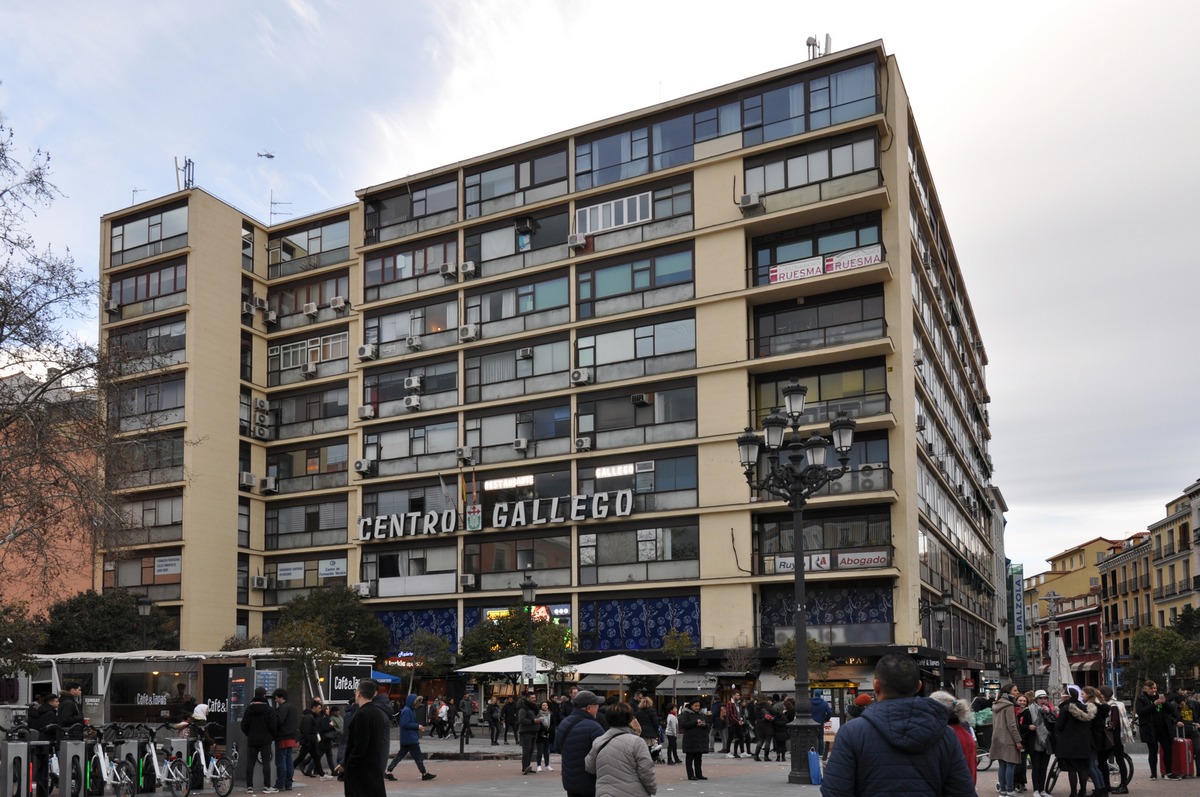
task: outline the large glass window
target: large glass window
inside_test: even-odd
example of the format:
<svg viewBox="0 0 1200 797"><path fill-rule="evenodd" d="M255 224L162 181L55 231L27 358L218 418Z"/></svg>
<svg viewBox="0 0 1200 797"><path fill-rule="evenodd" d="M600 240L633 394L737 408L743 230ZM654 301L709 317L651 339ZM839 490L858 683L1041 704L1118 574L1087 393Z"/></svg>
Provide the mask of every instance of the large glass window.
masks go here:
<svg viewBox="0 0 1200 797"><path fill-rule="evenodd" d="M635 396L626 393L579 403L577 424L579 433L583 434L696 420L696 390L693 384L688 386L660 389L647 393L640 393Z"/></svg>
<svg viewBox="0 0 1200 797"><path fill-rule="evenodd" d="M570 567L571 560L571 539L569 535L545 537L478 541L469 542L464 545L464 563L463 572L479 575L492 574L519 573L531 568L536 571Z"/></svg>
<svg viewBox="0 0 1200 797"><path fill-rule="evenodd" d="M418 336L446 331L459 327L457 299L452 298L446 301L421 307L408 308L382 315L377 315L367 318L364 325L364 342L369 343L385 343L404 339L412 334Z"/></svg>
<svg viewBox="0 0 1200 797"><path fill-rule="evenodd" d="M349 294L349 276L344 274L339 276L333 276L326 279L302 283L291 283L270 290L268 298L269 307L281 316L294 314L302 312L305 304L313 303L319 306L327 306L333 297L347 298Z"/></svg>
<svg viewBox="0 0 1200 797"><path fill-rule="evenodd" d="M522 217L512 221L497 222L484 228L478 228L468 231L464 240L465 259L482 263L518 254L566 244L570 218L569 213L565 210L535 217Z"/></svg>
<svg viewBox="0 0 1200 797"><path fill-rule="evenodd" d="M348 468L348 445L344 442L336 442L320 446L304 448L288 451L278 451L269 453L267 460L268 476L283 479L345 472Z"/></svg>
<svg viewBox="0 0 1200 797"><path fill-rule="evenodd" d="M831 364L799 370L796 374L800 383L808 388L801 424L825 422L843 412L854 418L885 412L887 405L887 369L882 360L873 360ZM756 382L756 428L761 428L762 421L775 408L784 406L782 388L788 384L792 375L764 375Z"/></svg>
<svg viewBox="0 0 1200 797"><path fill-rule="evenodd" d="M148 355L160 354L184 349L186 344L186 321L182 319L172 321L158 322L132 330L124 330L113 332L109 337L110 352L119 357L136 358Z"/></svg>
<svg viewBox="0 0 1200 797"><path fill-rule="evenodd" d="M386 490L363 494L362 516L369 518L380 516L403 515L410 513L440 512L458 508L457 477L445 483Z"/></svg>
<svg viewBox="0 0 1200 797"><path fill-rule="evenodd" d="M872 287L868 293L834 294L807 298L803 305L796 305L794 301L755 308L756 350L759 357L809 350L879 338L885 333L884 308L883 296L878 287Z"/></svg>
<svg viewBox="0 0 1200 797"><path fill-rule="evenodd" d="M879 243L881 232L880 214L873 212L829 222L795 229L754 239L753 245L754 271L754 285L772 284L772 270L782 265L809 258L828 255Z"/></svg>
<svg viewBox="0 0 1200 797"><path fill-rule="evenodd" d="M272 236L268 242L269 277L274 278L349 260L349 222L347 218L313 224L285 234Z"/></svg>
<svg viewBox="0 0 1200 797"><path fill-rule="evenodd" d="M374 243L393 239L405 234L405 222L457 209L457 180L451 180L425 186L391 196L371 198L366 201L365 225L366 229L366 244Z"/></svg>
<svg viewBox="0 0 1200 797"><path fill-rule="evenodd" d="M471 447L510 446L517 437L533 441L567 437L571 436L570 405L564 404L555 406L470 418L466 420L466 444Z"/></svg>
<svg viewBox="0 0 1200 797"><path fill-rule="evenodd" d="M426 395L457 390L458 384L458 370L456 361L432 363L394 370L370 372L363 377L365 404L374 404L402 399L411 392L405 388L405 379L414 376L422 376L421 393Z"/></svg>
<svg viewBox="0 0 1200 797"><path fill-rule="evenodd" d="M855 173L873 170L877 165L877 139L874 131L864 131L849 136L813 142L747 160L745 168L745 186L747 192L770 193L803 186Z"/></svg>
<svg viewBox="0 0 1200 797"><path fill-rule="evenodd" d="M180 260L134 274L121 276L110 283L110 298L115 299L122 306L153 299L163 296L186 292L187 283L187 261Z"/></svg>
<svg viewBox="0 0 1200 797"><path fill-rule="evenodd" d="M364 284L368 288L430 274L440 273L441 265L448 263L457 263L457 241L453 238L406 246L370 255L365 258ZM368 295L368 300L374 300L378 296Z"/></svg>
<svg viewBox="0 0 1200 797"><path fill-rule="evenodd" d="M286 397L272 400L271 406L276 412L280 424L289 424L325 418L346 416L348 412L348 388L342 387L318 392Z"/></svg>
<svg viewBox="0 0 1200 797"><path fill-rule="evenodd" d="M529 189L567 180L567 150L563 149L532 157L516 162L493 167L473 174L467 174L464 181L466 218L470 219L481 216L487 201Z"/></svg>
<svg viewBox="0 0 1200 797"><path fill-rule="evenodd" d="M481 397L480 387L550 374L567 372L570 368L570 343L564 340L536 344L531 346L504 350L465 358L467 397L468 402L479 401Z"/></svg>
<svg viewBox="0 0 1200 797"><path fill-rule="evenodd" d="M118 266L144 258L183 248L187 245L188 207L184 204L166 209L160 208L145 212L131 219L122 220L111 225L111 245L110 266Z"/></svg>
<svg viewBox="0 0 1200 797"><path fill-rule="evenodd" d="M577 278L578 314L580 318L590 318L595 314L595 301L619 296L693 281L693 256L690 250L650 254L633 260L605 264L586 270L581 270Z"/></svg>
<svg viewBox="0 0 1200 797"><path fill-rule="evenodd" d="M569 468L537 472L489 473L487 479L481 480L483 513L486 523L490 522L496 504L502 502L511 503L531 500L536 498L565 497L572 494L572 482Z"/></svg>
<svg viewBox="0 0 1200 797"><path fill-rule="evenodd" d="M563 276L535 282L525 282L466 297L466 312L468 321L487 323L555 308L566 307L569 303L569 277Z"/></svg>
<svg viewBox="0 0 1200 797"><path fill-rule="evenodd" d="M608 364L695 350L695 321L691 318L677 320L589 335L582 335L578 338L577 351L577 364L582 367Z"/></svg>
<svg viewBox="0 0 1200 797"><path fill-rule="evenodd" d="M348 538L348 519L347 502L344 497L323 502L284 507L268 506L265 517L265 542L267 550L271 550L345 544Z"/></svg>
<svg viewBox="0 0 1200 797"><path fill-rule="evenodd" d="M126 386L119 391L118 400L110 409L110 417L114 419L122 419L162 412L183 407L185 394L185 377L179 377L155 382Z"/></svg>
<svg viewBox="0 0 1200 797"><path fill-rule="evenodd" d="M348 332L340 332L329 335L268 347L268 371L276 373L283 370L298 368L306 363L317 363L348 358Z"/></svg>
<svg viewBox="0 0 1200 797"><path fill-rule="evenodd" d="M691 213L692 209L692 188L690 181L674 185L607 200L576 210L576 232L582 234L594 234L608 230Z"/></svg>
<svg viewBox="0 0 1200 797"><path fill-rule="evenodd" d="M370 433L364 436L364 455L369 459L380 461L403 459L410 457L453 451L458 446L458 421L448 421L420 426Z"/></svg>

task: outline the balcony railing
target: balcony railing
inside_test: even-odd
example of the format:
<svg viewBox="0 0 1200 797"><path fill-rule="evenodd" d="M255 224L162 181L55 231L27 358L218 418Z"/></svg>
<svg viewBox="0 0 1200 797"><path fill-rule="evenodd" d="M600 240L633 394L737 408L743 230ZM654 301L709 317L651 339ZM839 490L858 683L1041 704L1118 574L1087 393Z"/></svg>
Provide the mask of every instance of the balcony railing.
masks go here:
<svg viewBox="0 0 1200 797"><path fill-rule="evenodd" d="M1176 583L1168 583L1163 589L1163 597L1169 597L1173 596L1177 594Z"/></svg>
<svg viewBox="0 0 1200 797"><path fill-rule="evenodd" d="M1121 580L1118 584L1118 589L1119 593L1123 595L1128 592L1128 582L1125 580Z"/></svg>
<svg viewBox="0 0 1200 797"><path fill-rule="evenodd" d="M1175 542L1170 542L1163 546L1162 555L1164 557L1166 557L1174 555L1176 551Z"/></svg>
<svg viewBox="0 0 1200 797"><path fill-rule="evenodd" d="M1181 594L1189 592L1193 589L1191 582L1186 579L1177 582L1177 591Z"/></svg>
<svg viewBox="0 0 1200 797"><path fill-rule="evenodd" d="M1150 575L1142 575L1139 578L1140 589L1148 589L1150 586Z"/></svg>
<svg viewBox="0 0 1200 797"><path fill-rule="evenodd" d="M1162 586L1154 588L1152 595L1155 600L1161 600L1164 595L1164 589Z"/></svg>
<svg viewBox="0 0 1200 797"><path fill-rule="evenodd" d="M781 354L810 351L829 347L879 339L886 336L886 323L884 319L874 319L820 328L788 332L769 336L759 337L756 342L756 357L766 357Z"/></svg>

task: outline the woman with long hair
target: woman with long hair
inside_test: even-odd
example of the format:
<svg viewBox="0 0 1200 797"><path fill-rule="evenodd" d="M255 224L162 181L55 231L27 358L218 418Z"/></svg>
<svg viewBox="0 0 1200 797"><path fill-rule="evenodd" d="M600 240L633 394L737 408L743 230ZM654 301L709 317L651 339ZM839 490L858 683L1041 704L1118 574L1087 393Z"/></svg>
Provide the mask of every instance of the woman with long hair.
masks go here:
<svg viewBox="0 0 1200 797"><path fill-rule="evenodd" d="M946 691L937 691L930 695L931 699L945 707L948 713L947 723L954 733L963 751L965 761L973 783L977 782L977 747L975 739L969 727L970 720L972 713L968 704Z"/></svg>

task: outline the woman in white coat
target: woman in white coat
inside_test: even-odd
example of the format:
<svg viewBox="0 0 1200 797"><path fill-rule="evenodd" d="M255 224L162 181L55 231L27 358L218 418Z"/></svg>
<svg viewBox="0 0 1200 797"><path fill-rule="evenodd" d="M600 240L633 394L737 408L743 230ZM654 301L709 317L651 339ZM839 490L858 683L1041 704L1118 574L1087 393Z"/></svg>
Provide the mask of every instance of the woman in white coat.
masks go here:
<svg viewBox="0 0 1200 797"><path fill-rule="evenodd" d="M632 708L626 703L618 703L608 707L605 713L610 729L595 740L585 759L585 770L596 776L596 797L646 797L656 794L657 788L653 762L645 742L641 739Z"/></svg>

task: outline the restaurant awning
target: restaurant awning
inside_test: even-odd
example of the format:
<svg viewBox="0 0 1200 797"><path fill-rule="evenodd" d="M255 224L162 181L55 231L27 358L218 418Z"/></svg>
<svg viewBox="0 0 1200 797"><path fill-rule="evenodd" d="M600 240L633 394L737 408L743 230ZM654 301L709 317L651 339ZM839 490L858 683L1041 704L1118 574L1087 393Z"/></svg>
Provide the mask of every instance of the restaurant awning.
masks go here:
<svg viewBox="0 0 1200 797"><path fill-rule="evenodd" d="M681 692L687 694L703 694L715 691L717 684L717 678L703 673L693 673L685 672L678 675L667 676L655 687L655 692L660 695L669 694L675 692Z"/></svg>
<svg viewBox="0 0 1200 797"><path fill-rule="evenodd" d="M1100 662L1093 660L1092 661L1078 662L1073 663L1069 666L1072 672L1079 672L1098 671L1100 668Z"/></svg>

